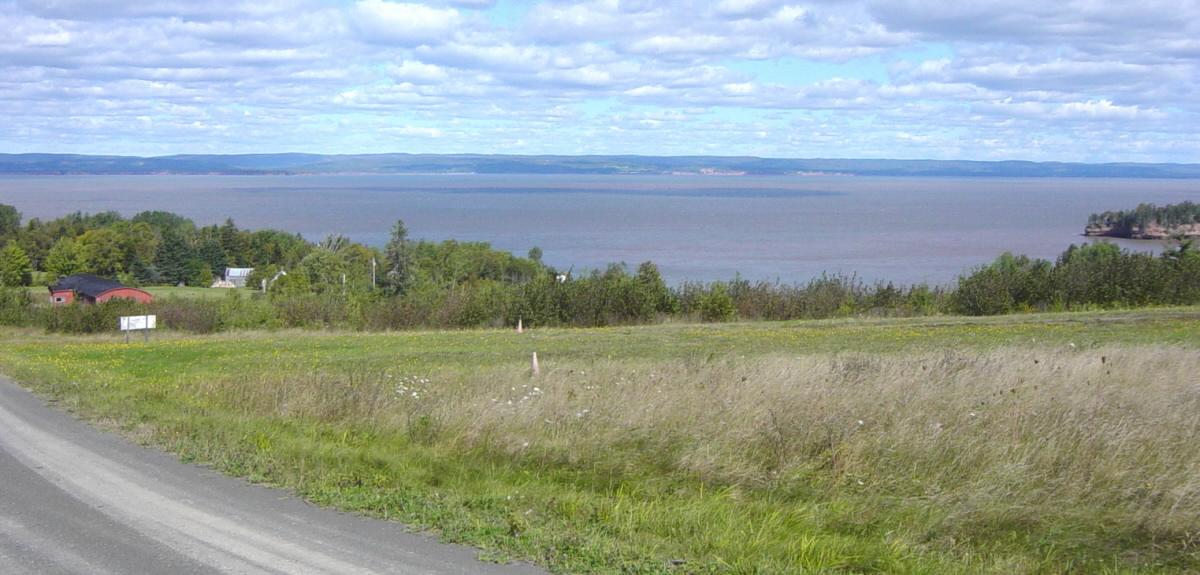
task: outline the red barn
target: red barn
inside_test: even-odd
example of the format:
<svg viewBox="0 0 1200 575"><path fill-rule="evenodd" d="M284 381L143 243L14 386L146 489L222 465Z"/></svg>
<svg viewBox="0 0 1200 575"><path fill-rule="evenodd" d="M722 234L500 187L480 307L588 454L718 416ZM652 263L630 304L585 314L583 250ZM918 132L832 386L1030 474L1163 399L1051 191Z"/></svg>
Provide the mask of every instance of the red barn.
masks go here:
<svg viewBox="0 0 1200 575"><path fill-rule="evenodd" d="M131 299L141 303L150 303L153 298L150 294L142 290L125 286L115 281L88 274L77 274L64 277L53 285L49 286L50 298L53 304L68 304L76 300L88 304L101 303L113 299Z"/></svg>

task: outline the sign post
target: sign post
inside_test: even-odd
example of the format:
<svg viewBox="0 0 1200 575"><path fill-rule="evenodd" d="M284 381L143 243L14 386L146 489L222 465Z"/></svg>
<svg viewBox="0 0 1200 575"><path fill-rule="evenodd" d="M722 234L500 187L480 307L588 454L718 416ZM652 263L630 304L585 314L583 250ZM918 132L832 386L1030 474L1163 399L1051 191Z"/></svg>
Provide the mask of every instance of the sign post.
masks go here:
<svg viewBox="0 0 1200 575"><path fill-rule="evenodd" d="M129 342L131 331L143 331L144 341L148 341L149 333L151 329L156 329L156 315L143 315L141 316L121 316L119 322L119 330L125 333L125 343Z"/></svg>

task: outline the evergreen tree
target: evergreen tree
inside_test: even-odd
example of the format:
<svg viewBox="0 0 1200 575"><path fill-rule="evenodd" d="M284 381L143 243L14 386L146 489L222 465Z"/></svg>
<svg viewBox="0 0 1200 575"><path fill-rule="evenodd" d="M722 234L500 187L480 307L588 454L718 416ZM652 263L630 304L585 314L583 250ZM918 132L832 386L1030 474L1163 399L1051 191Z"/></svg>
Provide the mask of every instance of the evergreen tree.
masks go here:
<svg viewBox="0 0 1200 575"><path fill-rule="evenodd" d="M163 282L173 285L184 282L188 279L187 267L188 261L192 259L193 255L186 242L178 233L173 231L164 233L163 238L155 257L154 264Z"/></svg>
<svg viewBox="0 0 1200 575"><path fill-rule="evenodd" d="M210 276L222 276L229 262L226 257L226 254L217 238L209 236L203 239L197 251L197 257L209 266Z"/></svg>
<svg viewBox="0 0 1200 575"><path fill-rule="evenodd" d="M234 223L232 219L226 219L219 231L219 243L224 255L224 261L231 266L239 266L246 265L249 260L247 253L247 245L248 243Z"/></svg>
<svg viewBox="0 0 1200 575"><path fill-rule="evenodd" d="M408 231L402 219L397 221L392 232L391 237L385 247L385 260L386 266L385 285L391 293L403 293L411 285L414 278L413 253L413 246L408 237Z"/></svg>
<svg viewBox="0 0 1200 575"><path fill-rule="evenodd" d="M140 259L134 261L130 268L130 273L138 285L155 285L163 283L164 279L162 275L154 264L148 264Z"/></svg>
<svg viewBox="0 0 1200 575"><path fill-rule="evenodd" d="M32 273L33 269L27 254L16 243L10 243L0 251L0 286L8 287L27 286L32 283Z"/></svg>

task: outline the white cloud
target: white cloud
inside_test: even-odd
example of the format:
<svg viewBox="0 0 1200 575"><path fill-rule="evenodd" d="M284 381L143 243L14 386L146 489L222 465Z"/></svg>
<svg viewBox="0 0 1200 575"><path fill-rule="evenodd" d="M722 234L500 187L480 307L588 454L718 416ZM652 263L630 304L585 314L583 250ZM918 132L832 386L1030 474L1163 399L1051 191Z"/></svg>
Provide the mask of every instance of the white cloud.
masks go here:
<svg viewBox="0 0 1200 575"><path fill-rule="evenodd" d="M1111 121L1160 120L1166 116L1158 109L1144 109L1136 105L1119 105L1105 99L1059 103L1049 103L1030 101L1019 102L1006 99L1002 101L981 104L976 106L975 110L995 115L1016 116L1036 120L1107 120Z"/></svg>
<svg viewBox="0 0 1200 575"><path fill-rule="evenodd" d="M395 79L421 83L436 83L448 78L448 74L444 68L434 65L427 64L413 60L405 60L401 64L392 66L388 69L390 74Z"/></svg>
<svg viewBox="0 0 1200 575"><path fill-rule="evenodd" d="M661 96L669 93L669 90L663 86L659 85L644 85L636 88L629 89L623 92L625 95L634 97L653 96Z"/></svg>
<svg viewBox="0 0 1200 575"><path fill-rule="evenodd" d="M626 51L633 53L653 54L658 55L685 54L714 54L727 51L732 43L729 39L714 35L703 34L690 36L666 35L657 35L636 40L630 43Z"/></svg>
<svg viewBox="0 0 1200 575"><path fill-rule="evenodd" d="M360 0L354 5L353 18L354 24L367 40L380 43L410 46L444 41L450 36L464 23L458 11L452 8L437 8L421 4L398 2L390 2L386 0Z"/></svg>
<svg viewBox="0 0 1200 575"><path fill-rule="evenodd" d="M728 94L742 96L751 94L755 92L755 86L751 83L746 82L744 83L736 83L726 84L722 86L723 91Z"/></svg>
<svg viewBox="0 0 1200 575"><path fill-rule="evenodd" d="M479 10L490 8L496 4L496 0L450 0L450 4L458 7L470 9Z"/></svg>
<svg viewBox="0 0 1200 575"><path fill-rule="evenodd" d="M58 30L53 32L46 32L31 34L26 39L27 45L40 47L51 46L64 46L69 44L71 40L71 35L68 31L62 30Z"/></svg>
<svg viewBox="0 0 1200 575"><path fill-rule="evenodd" d="M0 0L0 150L56 149L76 151L167 151L297 149L338 152L403 149L403 142L443 151L504 151L510 145L529 152L762 153L769 155L949 155L1078 157L1072 146L1107 158L1194 161L1200 151L1200 5L1152 0L1150 6L1092 1L976 0L951 4L920 0L787 1L783 0L555 0L498 4L491 0L237 0L203 3L180 0Z"/></svg>
<svg viewBox="0 0 1200 575"><path fill-rule="evenodd" d="M781 3L776 0L722 0L716 4L715 12L723 16L729 16L739 18L760 17L764 16L777 7Z"/></svg>

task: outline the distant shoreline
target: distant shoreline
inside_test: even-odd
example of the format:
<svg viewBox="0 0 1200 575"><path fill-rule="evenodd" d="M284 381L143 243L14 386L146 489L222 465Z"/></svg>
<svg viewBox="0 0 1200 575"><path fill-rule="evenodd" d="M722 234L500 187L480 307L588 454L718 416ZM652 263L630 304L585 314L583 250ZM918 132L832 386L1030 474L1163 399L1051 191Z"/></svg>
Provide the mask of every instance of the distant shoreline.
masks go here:
<svg viewBox="0 0 1200 575"><path fill-rule="evenodd" d="M1133 240L1154 241L1171 240L1181 236L1186 239L1200 239L1200 223L1187 226L1166 227L1159 225L1153 225L1139 231L1131 229L1124 231L1113 226L1088 226L1085 230L1083 235L1087 237L1104 237Z"/></svg>
<svg viewBox="0 0 1200 575"><path fill-rule="evenodd" d="M862 176L885 177L1045 178L1200 179L1200 164L1148 163L1105 163L1097 164L1062 162L798 158L730 157L723 156L543 155L530 156L461 154L369 154L347 155L295 154L185 155L147 157L58 154L0 154L0 175L48 175L71 176L108 175L574 175L659 175L735 177L772 176L804 178Z"/></svg>
<svg viewBox="0 0 1200 575"><path fill-rule="evenodd" d="M794 178L800 181L821 178L864 178L998 180L1008 179L1017 180L1066 179L1101 180L1153 180L1200 181L1200 177L1128 175L1026 175L904 174L806 173L777 174L773 173L740 173L654 172L444 172L368 171L322 172L265 171L249 172L191 172L187 171L129 172L13 172L0 169L0 177L148 177L328 177L383 176L457 177L464 176L522 176L526 177L553 176L626 177L703 178L735 180L741 178Z"/></svg>

